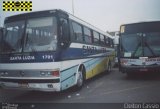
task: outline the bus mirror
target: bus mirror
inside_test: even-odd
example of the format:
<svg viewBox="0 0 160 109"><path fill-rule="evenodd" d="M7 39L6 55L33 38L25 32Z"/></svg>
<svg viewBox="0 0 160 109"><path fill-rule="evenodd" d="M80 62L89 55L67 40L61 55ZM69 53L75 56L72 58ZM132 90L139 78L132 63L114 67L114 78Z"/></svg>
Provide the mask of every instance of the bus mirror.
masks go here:
<svg viewBox="0 0 160 109"><path fill-rule="evenodd" d="M61 21L61 37L60 41L61 39L60 43L62 43L60 45L64 47L68 45L69 41L69 29L67 23L66 23L63 21Z"/></svg>
<svg viewBox="0 0 160 109"><path fill-rule="evenodd" d="M67 40L69 36L69 32L68 25L67 24L63 22L62 25L62 38L65 40Z"/></svg>

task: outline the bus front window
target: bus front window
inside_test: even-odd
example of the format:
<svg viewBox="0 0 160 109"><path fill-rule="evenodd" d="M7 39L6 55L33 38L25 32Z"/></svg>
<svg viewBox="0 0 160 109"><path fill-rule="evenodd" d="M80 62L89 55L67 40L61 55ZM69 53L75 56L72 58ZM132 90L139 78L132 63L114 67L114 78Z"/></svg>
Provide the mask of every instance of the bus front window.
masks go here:
<svg viewBox="0 0 160 109"><path fill-rule="evenodd" d="M160 42L159 44L160 37L160 33L156 32L154 33L140 33L127 35L123 35L121 39L122 43L122 51L123 51L121 55L124 57L143 57L141 56L147 57L160 56Z"/></svg>
<svg viewBox="0 0 160 109"><path fill-rule="evenodd" d="M5 35L3 39L3 44L2 53L8 53L21 52L22 50L22 45L21 47L22 41L22 37L24 36L22 36L24 32L24 25L25 25L24 21L17 21L13 22L5 24L5 31L4 35Z"/></svg>
<svg viewBox="0 0 160 109"><path fill-rule="evenodd" d="M144 55L147 56L160 56L160 45L159 40L160 42L160 32L156 32L154 33L147 33L145 34L144 43Z"/></svg>
<svg viewBox="0 0 160 109"><path fill-rule="evenodd" d="M57 47L57 22L56 17L41 17L43 18L39 18L29 19L27 22L26 32L25 39L26 40L25 43L24 52L28 52L43 51L55 51Z"/></svg>
<svg viewBox="0 0 160 109"><path fill-rule="evenodd" d="M121 57L134 57L141 56L142 55L142 51L141 47L142 49L141 44L142 46L141 41L141 36L140 38L139 34L129 34L127 35L123 35L121 39L122 46L120 47L122 47L122 51L123 51L121 55L123 56Z"/></svg>

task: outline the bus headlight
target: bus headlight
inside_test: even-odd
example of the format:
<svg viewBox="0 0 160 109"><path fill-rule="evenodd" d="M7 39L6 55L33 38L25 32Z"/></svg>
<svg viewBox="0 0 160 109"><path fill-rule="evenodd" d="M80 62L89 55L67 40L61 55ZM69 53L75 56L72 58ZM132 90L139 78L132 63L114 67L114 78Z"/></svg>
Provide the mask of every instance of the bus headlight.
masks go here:
<svg viewBox="0 0 160 109"><path fill-rule="evenodd" d="M5 75L8 75L8 72L4 72Z"/></svg>
<svg viewBox="0 0 160 109"><path fill-rule="evenodd" d="M60 75L60 74L59 70L55 71L40 71L40 75L43 76L52 76L59 77Z"/></svg>
<svg viewBox="0 0 160 109"><path fill-rule="evenodd" d="M0 72L0 76L7 76L8 74L8 72L4 71L6 72L2 71L4 72Z"/></svg>
<svg viewBox="0 0 160 109"><path fill-rule="evenodd" d="M0 76L4 76L5 73L4 72L0 72Z"/></svg>
<svg viewBox="0 0 160 109"><path fill-rule="evenodd" d="M50 71L40 71L40 75L43 76L50 76L51 75Z"/></svg>

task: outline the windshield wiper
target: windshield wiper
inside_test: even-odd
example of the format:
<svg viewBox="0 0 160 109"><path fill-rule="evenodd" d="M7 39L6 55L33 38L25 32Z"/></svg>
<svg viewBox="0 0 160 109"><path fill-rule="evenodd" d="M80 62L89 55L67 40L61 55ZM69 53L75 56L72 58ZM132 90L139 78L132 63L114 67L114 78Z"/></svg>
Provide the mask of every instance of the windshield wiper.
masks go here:
<svg viewBox="0 0 160 109"><path fill-rule="evenodd" d="M27 31L26 36L25 47L28 42L28 32Z"/></svg>
<svg viewBox="0 0 160 109"><path fill-rule="evenodd" d="M27 45L28 41L30 41L28 36L29 34L30 33L26 33L25 38L25 47ZM36 49L32 46L34 45L29 44L30 49L31 47L32 52L36 52Z"/></svg>
<svg viewBox="0 0 160 109"><path fill-rule="evenodd" d="M156 55L147 42L145 40L145 44L149 49L154 56L156 56Z"/></svg>
<svg viewBox="0 0 160 109"><path fill-rule="evenodd" d="M134 57L137 51L141 45L141 42L139 42L135 50L132 55L132 57Z"/></svg>

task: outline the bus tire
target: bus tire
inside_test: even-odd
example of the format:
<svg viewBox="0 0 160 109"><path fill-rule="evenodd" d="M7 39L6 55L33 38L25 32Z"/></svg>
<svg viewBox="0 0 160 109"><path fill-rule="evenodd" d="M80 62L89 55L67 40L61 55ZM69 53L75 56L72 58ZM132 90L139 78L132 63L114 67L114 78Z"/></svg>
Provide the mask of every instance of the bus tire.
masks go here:
<svg viewBox="0 0 160 109"><path fill-rule="evenodd" d="M84 74L85 72L83 71L85 71L83 66L82 65L78 71L77 76L78 74L77 78L76 89L78 89L78 90L82 88L84 84L84 79L85 81Z"/></svg>

